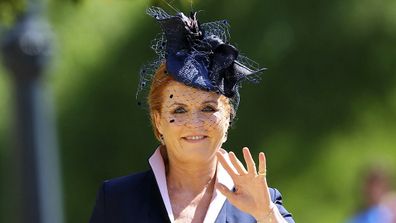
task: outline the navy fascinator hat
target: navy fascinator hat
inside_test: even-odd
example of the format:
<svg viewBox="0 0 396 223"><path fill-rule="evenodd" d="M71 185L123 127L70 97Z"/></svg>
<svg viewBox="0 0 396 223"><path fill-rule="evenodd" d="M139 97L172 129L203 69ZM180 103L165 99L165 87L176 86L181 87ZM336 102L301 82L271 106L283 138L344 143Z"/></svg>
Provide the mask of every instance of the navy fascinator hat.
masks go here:
<svg viewBox="0 0 396 223"><path fill-rule="evenodd" d="M265 68L259 68L255 62L240 54L237 48L228 43L229 39L229 25L226 20L222 20L201 24L197 19L197 12L192 12L187 16L180 12L173 16L170 15L160 8L156 7L147 8L147 13L156 19L163 31L152 43L152 48L156 53L158 57L155 61L143 67L140 72L140 80L137 94L138 104L141 104L139 97L145 89L160 65L165 62L168 75L170 75L177 81L189 86L203 90L216 92L222 94L230 99L235 111L236 111L239 104L239 88L244 80L255 82L259 80L257 74L265 70Z"/></svg>

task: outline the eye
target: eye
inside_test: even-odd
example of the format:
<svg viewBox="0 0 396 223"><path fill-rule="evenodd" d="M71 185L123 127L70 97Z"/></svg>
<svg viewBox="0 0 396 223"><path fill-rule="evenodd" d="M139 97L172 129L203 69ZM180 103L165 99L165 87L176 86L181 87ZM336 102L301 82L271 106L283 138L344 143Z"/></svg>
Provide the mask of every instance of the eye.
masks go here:
<svg viewBox="0 0 396 223"><path fill-rule="evenodd" d="M212 106L208 106L210 105L206 106L201 110L204 112L215 112L218 110L216 109Z"/></svg>
<svg viewBox="0 0 396 223"><path fill-rule="evenodd" d="M179 107L177 108L172 112L175 114L179 114L187 112L183 107Z"/></svg>

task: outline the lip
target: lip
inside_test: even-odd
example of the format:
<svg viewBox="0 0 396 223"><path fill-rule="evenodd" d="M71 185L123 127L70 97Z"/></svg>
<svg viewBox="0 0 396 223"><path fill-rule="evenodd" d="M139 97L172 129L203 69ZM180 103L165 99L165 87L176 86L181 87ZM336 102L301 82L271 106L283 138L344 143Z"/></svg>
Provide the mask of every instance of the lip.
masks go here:
<svg viewBox="0 0 396 223"><path fill-rule="evenodd" d="M209 137L206 135L202 135L199 134L195 135L190 135L182 137L181 136L182 140L183 140L190 143L198 143L206 140ZM193 139L190 137L201 137L198 139Z"/></svg>

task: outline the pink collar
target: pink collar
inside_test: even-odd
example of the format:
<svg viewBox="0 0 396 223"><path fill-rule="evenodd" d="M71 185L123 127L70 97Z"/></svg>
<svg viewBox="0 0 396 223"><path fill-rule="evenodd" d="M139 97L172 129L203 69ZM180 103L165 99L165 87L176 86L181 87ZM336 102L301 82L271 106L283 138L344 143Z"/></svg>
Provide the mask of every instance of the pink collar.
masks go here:
<svg viewBox="0 0 396 223"><path fill-rule="evenodd" d="M169 218L172 223L174 222L174 218L169 196L165 172L165 166L163 158L158 147L154 153L149 159L149 163L154 173L156 181L160 191L162 199L166 208ZM207 211L204 221L204 223L214 222L218 215L226 199L226 197L217 190L215 189L213 193L212 199ZM231 190L234 186L232 179L219 162L217 168L216 179L216 183L218 182L223 184Z"/></svg>

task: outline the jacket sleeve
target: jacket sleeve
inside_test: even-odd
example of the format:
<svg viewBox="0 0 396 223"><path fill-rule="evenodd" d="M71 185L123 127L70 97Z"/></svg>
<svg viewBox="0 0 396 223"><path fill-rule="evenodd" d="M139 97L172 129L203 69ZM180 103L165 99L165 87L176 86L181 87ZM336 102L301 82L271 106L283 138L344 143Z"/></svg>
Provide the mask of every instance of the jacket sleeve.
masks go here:
<svg viewBox="0 0 396 223"><path fill-rule="evenodd" d="M97 194L96 203L92 214L90 219L89 223L104 223L106 222L105 217L105 181L100 188Z"/></svg>
<svg viewBox="0 0 396 223"><path fill-rule="evenodd" d="M280 213L288 223L295 223L294 219L292 218L292 214L287 211L283 205L282 196L280 192L276 189L272 188L270 188L271 199L272 201L277 207Z"/></svg>

